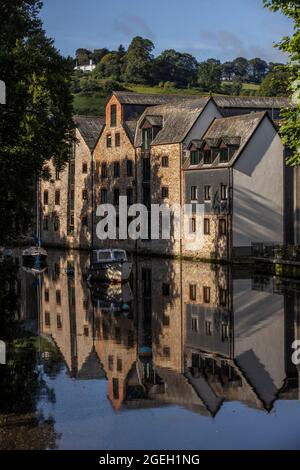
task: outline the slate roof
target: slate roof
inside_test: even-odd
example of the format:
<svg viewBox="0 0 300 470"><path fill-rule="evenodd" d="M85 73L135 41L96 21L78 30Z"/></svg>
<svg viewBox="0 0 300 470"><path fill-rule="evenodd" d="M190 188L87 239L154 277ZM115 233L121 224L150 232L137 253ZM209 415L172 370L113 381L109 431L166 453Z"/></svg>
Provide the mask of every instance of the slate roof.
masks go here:
<svg viewBox="0 0 300 470"><path fill-rule="evenodd" d="M134 143L135 136L137 124L138 121L136 120L128 120L123 123L126 132L132 144Z"/></svg>
<svg viewBox="0 0 300 470"><path fill-rule="evenodd" d="M117 98L121 104L126 105L152 106L159 105L169 103L179 103L183 101L187 101L196 100L202 97L198 95L180 95L160 94L156 94L138 93L118 91L114 91L113 93Z"/></svg>
<svg viewBox="0 0 300 470"><path fill-rule="evenodd" d="M105 118L103 117L87 116L75 115L73 118L76 127L79 131L82 137L87 145L92 152L102 131L104 127L105 123Z"/></svg>
<svg viewBox="0 0 300 470"><path fill-rule="evenodd" d="M78 379L87 380L92 380L105 378L106 376L96 351L94 347L93 347L82 366L77 376Z"/></svg>
<svg viewBox="0 0 300 470"><path fill-rule="evenodd" d="M212 139L214 141L219 139L226 140L226 139L232 142L239 142L239 148L234 157L235 161L249 141L256 129L265 117L268 116L266 112L253 112L253 113L230 117L215 119L204 136L203 139L208 142Z"/></svg>
<svg viewBox="0 0 300 470"><path fill-rule="evenodd" d="M156 117L160 117L162 124L162 129L157 134L152 143L152 145L158 145L178 143L182 142L202 112L204 108L211 98L207 97L198 97L197 100L181 102L176 104L170 103L163 105L148 107L144 112L139 120L135 138L135 146L139 148L142 144L142 136L141 125L147 116Z"/></svg>
<svg viewBox="0 0 300 470"><path fill-rule="evenodd" d="M254 97L232 96L221 96L212 96L217 105L221 108L245 108L268 109L279 109L293 106L292 105L288 97Z"/></svg>

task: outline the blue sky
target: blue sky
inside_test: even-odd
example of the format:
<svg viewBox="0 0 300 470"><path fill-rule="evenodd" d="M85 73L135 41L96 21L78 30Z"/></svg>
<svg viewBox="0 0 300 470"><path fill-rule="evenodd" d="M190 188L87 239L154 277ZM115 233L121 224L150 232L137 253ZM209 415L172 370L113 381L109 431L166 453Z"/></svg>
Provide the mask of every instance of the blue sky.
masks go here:
<svg viewBox="0 0 300 470"><path fill-rule="evenodd" d="M263 0L111 0L44 0L44 6L41 14L47 34L55 40L55 45L63 54L74 56L75 50L80 47L91 49L105 47L113 50L121 43L127 46L133 36L138 35L151 39L156 44L155 55L165 49L172 48L184 52L189 52L196 56L199 61L212 57L225 61L240 56L249 58L260 57L268 61L284 61L284 56L272 45L283 36L292 33L292 23L280 13L273 13L263 7Z"/></svg>

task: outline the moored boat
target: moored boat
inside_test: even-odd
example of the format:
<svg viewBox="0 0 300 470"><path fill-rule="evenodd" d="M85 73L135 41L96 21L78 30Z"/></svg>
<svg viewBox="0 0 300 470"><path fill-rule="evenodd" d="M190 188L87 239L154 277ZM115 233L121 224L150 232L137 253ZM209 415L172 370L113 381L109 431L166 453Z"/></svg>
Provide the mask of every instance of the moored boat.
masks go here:
<svg viewBox="0 0 300 470"><path fill-rule="evenodd" d="M23 261L27 264L34 264L38 262L42 263L46 261L48 256L46 250L41 247L37 246L35 247L31 247L24 249L22 255Z"/></svg>
<svg viewBox="0 0 300 470"><path fill-rule="evenodd" d="M132 263L128 261L126 250L111 249L109 250L94 250L92 256L92 261L90 266L88 269L88 281L91 282L100 281L100 282L123 283L128 282L132 269Z"/></svg>

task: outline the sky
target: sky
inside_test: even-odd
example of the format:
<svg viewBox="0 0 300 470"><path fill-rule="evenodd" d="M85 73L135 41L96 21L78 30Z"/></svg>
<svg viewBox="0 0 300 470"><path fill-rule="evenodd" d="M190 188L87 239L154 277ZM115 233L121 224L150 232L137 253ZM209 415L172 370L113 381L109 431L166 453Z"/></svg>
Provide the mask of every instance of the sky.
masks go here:
<svg viewBox="0 0 300 470"><path fill-rule="evenodd" d="M259 57L268 61L285 61L285 56L272 45L283 36L292 34L292 23L283 14L271 12L263 7L263 0L67 0L45 0L41 15L47 35L53 38L56 46L62 54L74 56L77 48L94 49L104 47L115 49L121 44L127 47L132 38L137 35L151 39L155 45L154 55L159 54L162 50L173 48L179 51L192 53L198 60L204 60L211 57L225 61L241 56L248 58Z"/></svg>

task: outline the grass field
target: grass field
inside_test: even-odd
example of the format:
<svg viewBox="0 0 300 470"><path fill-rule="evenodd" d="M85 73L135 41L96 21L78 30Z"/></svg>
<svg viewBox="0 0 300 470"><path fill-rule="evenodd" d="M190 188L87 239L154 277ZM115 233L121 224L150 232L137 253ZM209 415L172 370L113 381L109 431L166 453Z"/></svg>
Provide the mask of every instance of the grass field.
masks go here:
<svg viewBox="0 0 300 470"><path fill-rule="evenodd" d="M74 95L74 106L75 114L90 115L103 115L108 96L105 96L99 92L82 92ZM201 91L196 88L183 89L173 88L166 88L155 86L151 87L151 86L142 85L126 84L126 90L138 93L167 94L180 95L192 95L207 96L210 94ZM259 89L259 85L247 83L243 85L243 89L246 90L256 91Z"/></svg>

